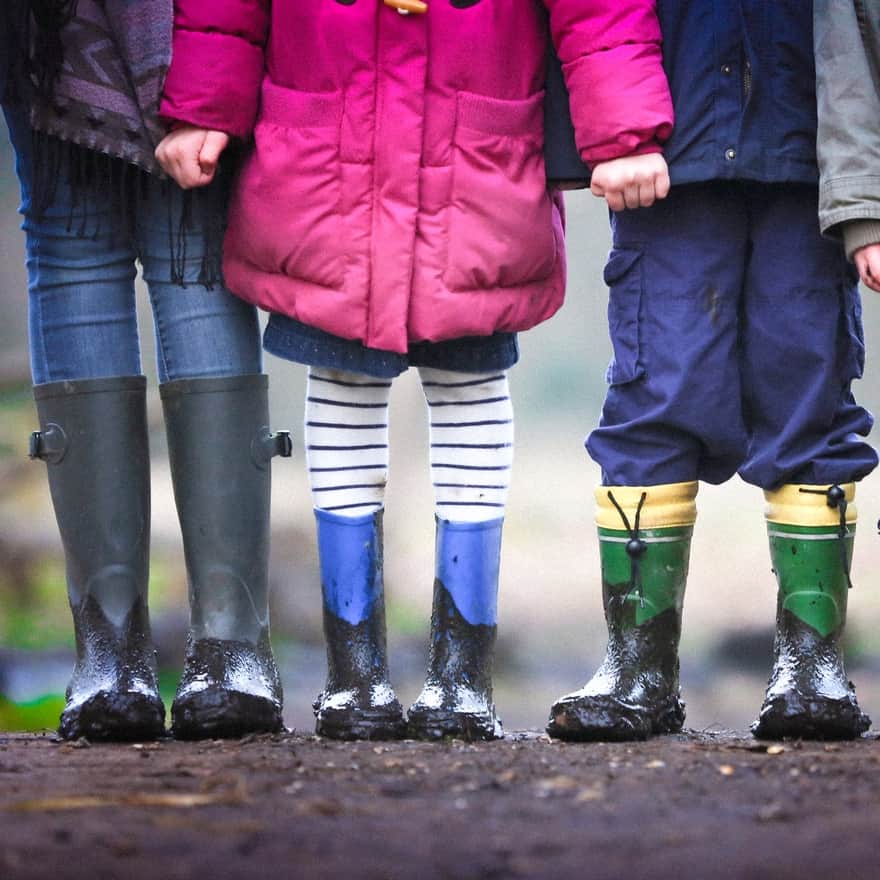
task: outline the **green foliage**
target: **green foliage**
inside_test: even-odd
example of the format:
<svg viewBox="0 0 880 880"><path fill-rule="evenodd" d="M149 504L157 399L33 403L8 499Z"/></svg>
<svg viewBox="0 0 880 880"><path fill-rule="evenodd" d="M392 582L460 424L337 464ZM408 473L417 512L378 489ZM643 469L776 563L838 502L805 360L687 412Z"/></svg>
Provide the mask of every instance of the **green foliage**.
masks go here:
<svg viewBox="0 0 880 880"><path fill-rule="evenodd" d="M61 711L64 706L64 696L60 694L52 694L42 696L34 700L19 704L11 702L0 694L0 730L31 732L45 730L53 730L57 728Z"/></svg>

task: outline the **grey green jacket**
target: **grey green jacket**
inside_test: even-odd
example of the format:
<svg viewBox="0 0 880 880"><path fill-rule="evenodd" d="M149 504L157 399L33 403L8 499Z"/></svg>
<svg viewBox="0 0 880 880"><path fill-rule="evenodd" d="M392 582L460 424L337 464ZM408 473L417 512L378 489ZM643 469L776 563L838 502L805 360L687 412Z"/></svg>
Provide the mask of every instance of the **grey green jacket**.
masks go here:
<svg viewBox="0 0 880 880"><path fill-rule="evenodd" d="M848 257L861 246L880 242L880 3L875 0L814 0L814 39L817 75L818 135L817 143L820 172L819 220L822 232L843 239Z"/></svg>

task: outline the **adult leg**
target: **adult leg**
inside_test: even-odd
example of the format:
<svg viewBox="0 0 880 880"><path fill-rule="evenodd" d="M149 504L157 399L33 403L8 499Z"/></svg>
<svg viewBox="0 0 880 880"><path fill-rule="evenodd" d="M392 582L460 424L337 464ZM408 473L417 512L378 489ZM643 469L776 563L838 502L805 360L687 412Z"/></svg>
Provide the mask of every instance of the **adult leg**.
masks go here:
<svg viewBox="0 0 880 880"><path fill-rule="evenodd" d="M158 694L155 653L150 634L147 595L150 522L149 463L145 405L145 382L140 369L134 301L134 253L124 232L110 235L109 210L100 186L82 186L76 200L66 178L60 179L55 200L42 217L26 214L31 358L40 429L32 438L32 456L46 460L54 510L64 546L68 591L76 635L77 657L59 732L64 738L139 739L158 736L164 731L164 708ZM96 226L87 238L79 232L85 217Z"/></svg>
<svg viewBox="0 0 880 880"><path fill-rule="evenodd" d="M410 734L426 740L454 736L470 740L499 738L503 732L493 704L492 669L497 629L497 601L502 529L513 455L513 411L506 372L471 374L421 367L419 371L430 415L430 456L435 499L436 538L434 591L427 676L423 690L408 712Z"/></svg>
<svg viewBox="0 0 880 880"><path fill-rule="evenodd" d="M759 737L847 738L860 735L871 723L860 710L845 670L842 645L856 517L853 484L876 466L876 453L859 437L868 434L873 419L852 397L851 382L862 374L863 350L859 297L855 277L840 248L820 236L815 220L816 196L815 187L757 187L752 196L753 251L746 282L743 351L744 408L750 431L749 456L741 470L742 478L765 490L770 551L778 588L774 662L762 708L752 731Z"/></svg>
<svg viewBox="0 0 880 880"><path fill-rule="evenodd" d="M160 380L173 486L182 534L189 586L190 620L183 672L172 707L172 732L181 739L242 735L249 732L274 731L282 728L282 689L270 642L268 592L270 461L275 454L290 455L288 434L269 432L267 377L261 374L259 335L255 309L230 294L221 284L207 286L201 278L206 247L203 193L189 195L188 224L180 219L185 197L178 188L153 181L143 204L137 227L140 255L155 317ZM186 244L176 266L167 233L182 226ZM180 283L172 282L172 270L181 273Z"/></svg>
<svg viewBox="0 0 880 880"><path fill-rule="evenodd" d="M406 733L402 709L390 682L387 655L384 600L382 523L388 467L388 409L391 381L338 370L312 367L309 372L305 417L306 451L316 519L328 666L327 683L314 704L317 734L338 739L397 739Z"/></svg>
<svg viewBox="0 0 880 880"><path fill-rule="evenodd" d="M685 708L679 697L678 648L691 537L696 511L697 479L720 483L732 475L746 451L739 399L738 311L746 249L745 212L736 186L703 185L678 188L667 200L651 208L615 215L614 246L604 276L610 288L609 320L615 356L608 373L609 387L600 424L587 441L589 453L602 465L603 485L596 492L604 607L609 636L605 660L584 688L560 698L551 709L548 733L563 739L637 739L681 728Z"/></svg>

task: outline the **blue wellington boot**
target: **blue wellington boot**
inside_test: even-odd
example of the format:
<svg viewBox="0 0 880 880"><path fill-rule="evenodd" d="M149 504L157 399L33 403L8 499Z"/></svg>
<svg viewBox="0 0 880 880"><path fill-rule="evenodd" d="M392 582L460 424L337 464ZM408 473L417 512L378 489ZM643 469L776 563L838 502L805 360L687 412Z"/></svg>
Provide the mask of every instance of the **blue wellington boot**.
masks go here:
<svg viewBox="0 0 880 880"><path fill-rule="evenodd" d="M384 604L382 510L360 517L344 517L316 508L316 516L324 611L324 628L327 651L328 675L326 686L313 704L318 735L341 740L400 739L406 731L402 708L389 681Z"/></svg>
<svg viewBox="0 0 880 880"><path fill-rule="evenodd" d="M457 523L437 518L436 523L436 569L427 678L422 692L408 712L408 732L415 738L432 740L450 736L467 740L492 740L503 736L502 726L496 715L492 692L492 669L497 629L497 595L503 519L477 523Z"/></svg>

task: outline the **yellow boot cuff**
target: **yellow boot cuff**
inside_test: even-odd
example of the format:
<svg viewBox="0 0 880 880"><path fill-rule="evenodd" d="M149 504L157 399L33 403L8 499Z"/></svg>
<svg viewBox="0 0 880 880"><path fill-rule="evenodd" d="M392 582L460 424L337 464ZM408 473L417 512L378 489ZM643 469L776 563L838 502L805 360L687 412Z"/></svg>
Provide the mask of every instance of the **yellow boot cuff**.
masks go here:
<svg viewBox="0 0 880 880"><path fill-rule="evenodd" d="M620 514L611 499L611 495L628 518L630 527L634 528L636 515L643 493L645 497L639 517L639 529L652 529L694 525L696 518L696 497L698 486L697 481L643 487L621 486L600 486L595 489L595 496L597 505L596 523L599 528L622 530L626 527Z"/></svg>
<svg viewBox="0 0 880 880"><path fill-rule="evenodd" d="M833 484L815 485L787 484L777 490L765 491L766 506L765 515L768 522L797 526L818 527L831 527L840 525L840 514L838 509L828 505L825 493ZM857 509L854 503L855 483L840 484L844 491L847 504L846 513L846 523L854 523L857 518Z"/></svg>

